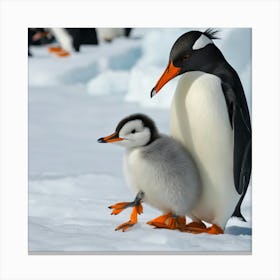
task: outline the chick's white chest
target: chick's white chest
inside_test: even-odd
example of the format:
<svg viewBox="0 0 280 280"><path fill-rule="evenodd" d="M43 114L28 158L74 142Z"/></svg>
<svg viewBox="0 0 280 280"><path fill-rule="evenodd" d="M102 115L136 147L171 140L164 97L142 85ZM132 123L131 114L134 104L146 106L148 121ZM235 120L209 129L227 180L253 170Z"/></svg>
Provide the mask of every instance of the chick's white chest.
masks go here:
<svg viewBox="0 0 280 280"><path fill-rule="evenodd" d="M150 189L149 185L152 183L150 183L153 178L153 173L148 166L147 161L142 158L141 153L141 149L134 149L126 151L126 153L124 159L124 168L125 176L128 182L128 184L132 191L136 193L140 191L148 192Z"/></svg>
<svg viewBox="0 0 280 280"><path fill-rule="evenodd" d="M144 159L141 153L141 147L140 149L127 150L124 159L124 171L126 179L128 183L129 188L136 194L140 191L144 192L144 201L149 204L163 211L167 211L171 209L169 209L166 202L168 198L164 189L160 181L160 175L156 167L148 161Z"/></svg>

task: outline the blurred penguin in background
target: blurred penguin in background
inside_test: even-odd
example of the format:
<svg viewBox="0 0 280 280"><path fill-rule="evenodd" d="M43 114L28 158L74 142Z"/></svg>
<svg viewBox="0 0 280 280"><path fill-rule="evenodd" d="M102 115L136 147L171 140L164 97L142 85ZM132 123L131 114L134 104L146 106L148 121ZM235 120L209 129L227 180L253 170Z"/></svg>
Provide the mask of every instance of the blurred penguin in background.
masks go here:
<svg viewBox="0 0 280 280"><path fill-rule="evenodd" d="M132 28L96 28L98 40L100 43L103 42L110 42L114 40L115 38L124 36L128 37L130 35L131 31Z"/></svg>
<svg viewBox="0 0 280 280"><path fill-rule="evenodd" d="M59 44L59 47L50 47L49 52L61 57L69 56L72 53L80 51L80 45L96 45L102 42L112 42L114 38L124 36L129 37L131 30L131 28L50 28L50 31L54 36Z"/></svg>
<svg viewBox="0 0 280 280"><path fill-rule="evenodd" d="M96 45L97 43L97 39L96 32L94 28L50 28L50 31L54 36L59 45L60 46L50 47L48 48L49 52L54 54L59 57L63 57L68 56L72 53L81 51L80 50L80 46L83 44L87 44Z"/></svg>
<svg viewBox="0 0 280 280"><path fill-rule="evenodd" d="M54 41L54 38L49 31L45 28L28 28L28 56L32 56L32 54L30 50L30 46L33 45L43 45L51 43Z"/></svg>

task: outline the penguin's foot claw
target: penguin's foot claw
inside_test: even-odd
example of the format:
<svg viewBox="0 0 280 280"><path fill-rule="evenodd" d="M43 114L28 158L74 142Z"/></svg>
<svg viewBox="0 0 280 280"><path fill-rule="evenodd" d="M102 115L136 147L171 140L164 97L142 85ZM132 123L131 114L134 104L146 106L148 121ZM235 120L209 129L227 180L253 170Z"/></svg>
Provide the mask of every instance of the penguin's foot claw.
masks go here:
<svg viewBox="0 0 280 280"><path fill-rule="evenodd" d="M185 227L184 229L183 227L181 231L187 232L195 234L205 233L212 234L223 234L224 232L222 228L216 225L215 224L210 227L206 228L200 227L193 227L189 226L190 224L186 225Z"/></svg>
<svg viewBox="0 0 280 280"><path fill-rule="evenodd" d="M115 231L122 230L124 232L127 230L131 227L135 225L136 223L130 220L129 221L122 224L115 228Z"/></svg>
<svg viewBox="0 0 280 280"><path fill-rule="evenodd" d="M141 214L143 210L142 206L139 202L139 205L134 206L131 213L129 221L122 224L115 228L116 231L121 230L124 232L125 231L137 223L138 219L138 214Z"/></svg>
<svg viewBox="0 0 280 280"><path fill-rule="evenodd" d="M147 222L147 224L151 225L157 228L161 228L172 229L172 230L177 229L181 230L181 228L185 228L186 226L186 221L185 217L183 217L173 216L172 213L167 213L167 214L160 216L152 220Z"/></svg>

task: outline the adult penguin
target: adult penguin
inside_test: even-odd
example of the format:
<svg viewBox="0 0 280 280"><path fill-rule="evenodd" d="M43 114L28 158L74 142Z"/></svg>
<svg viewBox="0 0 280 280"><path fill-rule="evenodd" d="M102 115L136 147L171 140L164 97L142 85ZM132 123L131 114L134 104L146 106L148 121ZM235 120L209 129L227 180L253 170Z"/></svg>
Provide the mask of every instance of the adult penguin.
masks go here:
<svg viewBox="0 0 280 280"><path fill-rule="evenodd" d="M193 222L187 225L190 231L195 233L206 232L214 234L223 233L226 223L231 216L236 216L244 220L240 207L247 190L251 173L251 125L248 107L241 82L237 73L224 57L213 41L216 37L217 31L212 29L208 29L204 32L196 31L189 31L178 38L171 49L168 66L151 92L151 97L155 95L168 81L181 74L172 103L170 121L172 135L182 143L192 155L198 166L202 182L202 195L191 216ZM212 224L208 229L202 221Z"/></svg>

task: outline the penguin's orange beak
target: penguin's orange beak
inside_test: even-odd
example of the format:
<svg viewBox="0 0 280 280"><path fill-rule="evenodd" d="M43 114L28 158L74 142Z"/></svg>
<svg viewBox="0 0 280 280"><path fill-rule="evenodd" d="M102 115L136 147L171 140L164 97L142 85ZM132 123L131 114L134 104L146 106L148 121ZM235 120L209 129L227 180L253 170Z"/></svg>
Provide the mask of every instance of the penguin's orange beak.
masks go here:
<svg viewBox="0 0 280 280"><path fill-rule="evenodd" d="M181 69L182 68L174 66L173 62L171 61L170 61L164 72L153 89L152 89L151 93L151 97L152 97L157 94L162 87L169 81L178 75Z"/></svg>
<svg viewBox="0 0 280 280"><path fill-rule="evenodd" d="M105 137L100 138L96 141L99 143L109 143L116 142L124 140L124 138L122 138L118 137L118 134L116 133L114 133L110 135Z"/></svg>

